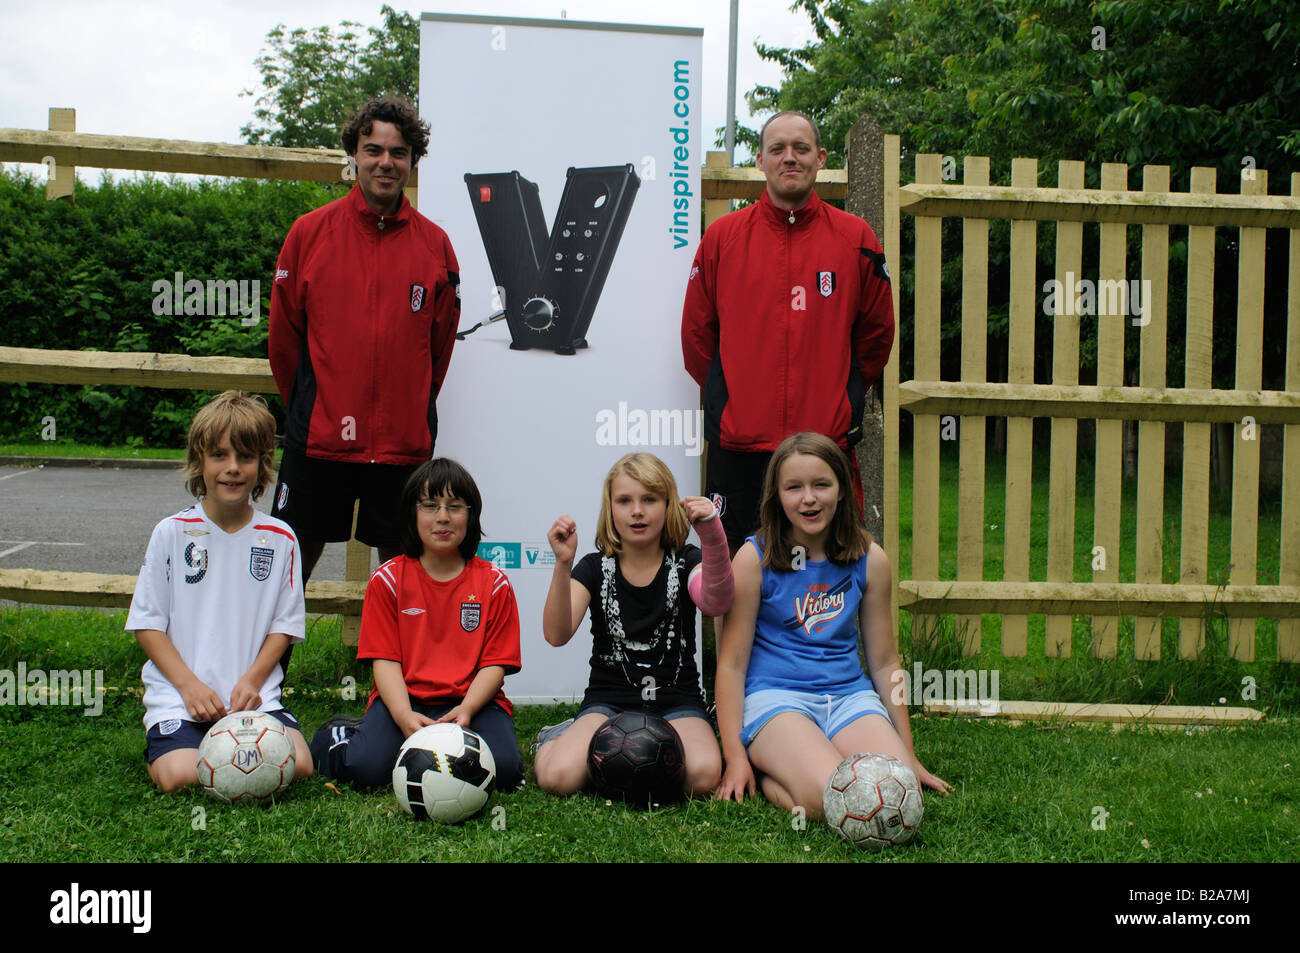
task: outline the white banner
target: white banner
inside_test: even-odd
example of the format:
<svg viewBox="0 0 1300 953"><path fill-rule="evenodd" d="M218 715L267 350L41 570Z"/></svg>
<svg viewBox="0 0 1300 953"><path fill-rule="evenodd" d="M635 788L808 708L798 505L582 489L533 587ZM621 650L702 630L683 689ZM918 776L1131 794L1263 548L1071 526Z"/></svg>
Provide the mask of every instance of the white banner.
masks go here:
<svg viewBox="0 0 1300 953"><path fill-rule="evenodd" d="M471 471L483 494L485 539L479 553L506 569L515 588L520 608L523 670L506 681L506 693L518 703L578 700L588 683L591 636L585 621L567 647L551 648L542 637L541 616L554 562L545 534L556 517L568 513L579 524L579 557L592 550L603 479L615 459L639 449L655 453L671 467L682 495L698 494L702 437L697 387L683 369L680 341L681 304L700 229L702 30L424 13L421 25L420 109L432 128L430 152L419 164L419 210L447 230L461 266L462 330L438 404L437 455L456 458Z"/></svg>

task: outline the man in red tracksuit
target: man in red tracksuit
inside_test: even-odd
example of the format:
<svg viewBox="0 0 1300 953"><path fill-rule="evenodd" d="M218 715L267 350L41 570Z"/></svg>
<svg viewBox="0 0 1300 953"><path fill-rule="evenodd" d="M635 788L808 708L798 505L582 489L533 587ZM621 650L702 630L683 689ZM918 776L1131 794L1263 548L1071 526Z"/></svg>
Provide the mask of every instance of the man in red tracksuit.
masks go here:
<svg viewBox="0 0 1300 953"><path fill-rule="evenodd" d="M287 409L283 457L271 513L289 523L300 538L305 582L326 544L350 538L354 501L361 499L356 538L379 549L381 563L398 554L399 519L396 509L407 475L432 456L437 431L436 398L447 370L459 319L458 264L445 232L414 209L402 193L413 167L428 150L428 125L405 102L387 99L368 102L343 130L343 145L355 169L356 185L347 195L295 221L278 259L270 306L269 357L276 384Z"/></svg>
<svg viewBox="0 0 1300 953"><path fill-rule="evenodd" d="M812 189L827 156L813 120L798 112L782 112L768 120L762 130L756 162L768 182L761 200L714 223L703 237L692 266L683 309L682 338L685 367L704 391L704 434L709 443L705 491L719 507L733 551L757 526L763 474L772 451L787 435L806 430L823 433L848 451L858 440L866 393L887 362L896 328L889 280L882 248L867 222L824 203Z"/></svg>

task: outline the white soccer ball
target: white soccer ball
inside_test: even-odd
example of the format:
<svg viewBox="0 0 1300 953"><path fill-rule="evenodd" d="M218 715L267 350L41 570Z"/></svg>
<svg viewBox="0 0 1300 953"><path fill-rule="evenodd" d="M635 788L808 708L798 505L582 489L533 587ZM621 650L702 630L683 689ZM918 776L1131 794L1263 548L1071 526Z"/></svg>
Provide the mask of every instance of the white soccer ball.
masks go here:
<svg viewBox="0 0 1300 953"><path fill-rule="evenodd" d="M411 734L400 748L393 770L393 785L398 801L405 810L417 819L429 817L444 823L455 824L478 813L487 803L495 783L495 763L489 747L477 733L453 723L442 723L426 726Z"/></svg>
<svg viewBox="0 0 1300 953"><path fill-rule="evenodd" d="M846 758L833 772L824 790L823 807L828 825L861 849L880 849L909 842L915 835L923 815L923 802L919 783L911 768L893 756L876 753L861 753Z"/></svg>
<svg viewBox="0 0 1300 953"><path fill-rule="evenodd" d="M295 771L295 745L286 726L270 714L256 711L230 713L212 727L199 745L196 767L200 784L206 792L227 803L254 802L265 803L293 780Z"/></svg>

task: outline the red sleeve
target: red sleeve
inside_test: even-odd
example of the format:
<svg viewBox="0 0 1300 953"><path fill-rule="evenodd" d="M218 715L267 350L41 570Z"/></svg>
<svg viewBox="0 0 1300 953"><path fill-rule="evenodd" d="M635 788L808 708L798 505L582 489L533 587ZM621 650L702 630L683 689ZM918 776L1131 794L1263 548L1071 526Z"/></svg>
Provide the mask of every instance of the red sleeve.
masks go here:
<svg viewBox="0 0 1300 953"><path fill-rule="evenodd" d="M444 236L443 243L447 282L438 289L434 304L434 320L431 326L432 381L435 399L438 396L448 368L460 319L460 299L458 263L450 242Z"/></svg>
<svg viewBox="0 0 1300 953"><path fill-rule="evenodd" d="M271 369L280 395L287 407L293 379L296 373L306 323L299 265L299 229L296 222L285 241L277 261L270 302L268 353Z"/></svg>
<svg viewBox="0 0 1300 953"><path fill-rule="evenodd" d="M490 572L493 588L488 600L489 616L478 666L479 670L491 666L503 666L507 675L520 671L521 665L520 630L519 614L514 592L505 573L492 566Z"/></svg>
<svg viewBox="0 0 1300 953"><path fill-rule="evenodd" d="M890 356L896 328L891 286L883 252L872 234L864 245L868 250L866 267L860 295L859 311L855 319L852 336L854 360L859 368L864 388L869 389L881 376Z"/></svg>
<svg viewBox="0 0 1300 953"><path fill-rule="evenodd" d="M718 317L713 296L714 292L715 268L712 255L707 252L715 245L707 231L693 260L684 301L681 332L684 364L687 371L700 387L704 387L709 367L718 344Z"/></svg>
<svg viewBox="0 0 1300 953"><path fill-rule="evenodd" d="M398 583L398 573L392 563L385 563L372 576L368 584L364 598L357 656L358 660L384 659L401 663L403 659L398 629L396 588Z"/></svg>

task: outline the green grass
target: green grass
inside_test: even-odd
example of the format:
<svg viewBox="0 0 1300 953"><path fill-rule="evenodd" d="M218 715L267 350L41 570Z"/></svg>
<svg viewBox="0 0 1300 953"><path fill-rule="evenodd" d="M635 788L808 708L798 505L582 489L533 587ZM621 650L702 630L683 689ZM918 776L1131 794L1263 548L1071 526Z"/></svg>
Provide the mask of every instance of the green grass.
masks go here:
<svg viewBox="0 0 1300 953"><path fill-rule="evenodd" d="M498 861L850 861L854 862L981 861L1272 861L1294 858L1300 846L1300 733L1287 718L1236 729L1168 730L1004 724L945 717L913 717L917 748L927 766L956 786L954 796L927 796L926 819L917 844L881 855L859 854L818 821L801 826L790 815L758 799L740 805L698 801L645 813L589 796L554 798L531 787L513 796L494 796L486 815L454 828L415 822L402 813L389 789L365 794L315 778L296 784L274 809L227 808L192 790L171 797L155 792L144 773L139 674L143 656L122 629L122 612L62 611L0 608L0 669L102 667L109 690L101 717L84 717L80 708L0 707L5 769L0 772L0 858L23 861ZM362 710L369 677L340 643L337 619L313 618L308 640L294 654L288 703L309 732L332 712ZM573 710L562 707L520 707L515 720L524 751L538 728ZM357 679L355 700L340 701L338 687L349 674ZM1105 829L1095 829L1098 806L1105 812Z"/></svg>
<svg viewBox="0 0 1300 953"><path fill-rule="evenodd" d="M801 828L793 818L759 799L740 805L697 801L647 814L591 797L553 798L533 788L490 802L498 810L454 829L413 822L402 813L390 791L362 793L314 779L296 785L273 810L227 808L193 791L167 797L154 791L143 770L139 670L144 657L122 628L124 613L0 607L0 669L100 668L110 689L102 717L86 718L80 708L0 707L5 769L0 772L0 858L35 861L268 860L860 861L1277 861L1295 857L1300 836L1296 773L1300 765L1300 666L1275 663L1275 622L1259 621L1256 663L1230 659L1224 620L1206 607L1206 652L1198 662L1177 659L1177 622L1165 623L1161 661L1134 661L1131 618L1121 623L1118 659L1092 658L1090 619L1076 618L1071 658L1044 658L1042 617L1031 617L1028 657L1002 658L998 616L985 616L981 651L964 656L952 615L914 632L907 612L900 618L900 646L906 667L998 670L1001 699L1250 705L1268 712L1266 722L1241 728L1112 730L1109 726L1022 725L912 714L917 749L927 766L956 786L953 797L927 796L926 820L917 844L879 856L859 854L818 821ZM362 711L370 674L340 642L337 618L313 617L307 642L294 651L287 702L309 732L336 710ZM990 459L986 505L985 579L1001 576L1003 473ZM1046 474L1034 473L1031 577L1044 578ZM1080 476L1076 579L1090 579L1092 485ZM1277 506L1261 506L1259 580L1275 581L1277 571ZM944 454L941 538L948 544L956 536L956 455ZM538 728L573 712L569 707L518 709L515 721L524 752ZM1166 550L1176 561L1179 494L1176 483L1166 488ZM1226 577L1227 531L1211 535L1211 579ZM902 524L911 521L911 460L903 459ZM1133 538L1135 511L1132 487L1124 488L1123 538ZM1210 512L1214 525L1229 526L1230 505L1215 499ZM955 578L955 548L941 557L941 578ZM904 534L899 561L904 579L910 573L910 539ZM355 678L355 700L341 701L338 687ZM1121 555L1120 579L1133 579L1131 555ZM1241 699L1246 678L1255 681L1255 699ZM133 448L107 448L99 455L125 455ZM96 448L75 448L69 455L91 455Z"/></svg>
<svg viewBox="0 0 1300 953"><path fill-rule="evenodd" d="M1277 662L1277 620L1255 620L1255 662L1241 664L1229 658L1225 618L1208 604L1200 620L1206 645L1201 661L1178 659L1179 620L1162 620L1160 661L1135 661L1133 616L1119 617L1117 659L1098 660L1093 657L1092 617L1074 616L1070 659L1045 658L1045 616L1029 616L1026 658L1003 657L1001 650L1001 615L983 615L979 652L933 668L999 668L1002 698L1074 701L1120 701L1181 704L1244 704L1276 711L1300 712L1300 666ZM1001 579L1005 541L1005 462L989 452L986 474L984 525L984 580ZM958 455L953 442L940 445L940 579L956 580ZM1049 455L1039 451L1034 458L1029 536L1030 579L1045 580L1048 544ZM1073 579L1091 581L1094 513L1093 467L1080 460L1077 477ZM1230 578L1231 498L1221 493L1210 498L1209 519L1208 580L1222 585ZM1277 584L1279 567L1280 505L1275 495L1260 495L1256 577L1260 585ZM1177 475L1167 475L1164 494L1162 582L1173 583L1179 580L1181 486ZM1135 579L1136 480L1127 480L1122 487L1119 581L1131 582ZM912 457L905 453L900 462L900 542L897 557L901 579L911 576L912 538ZM899 621L900 642L907 646L913 616L902 612ZM942 614L929 624L952 633L955 617ZM1243 678L1255 679L1255 698L1243 698Z"/></svg>
<svg viewBox="0 0 1300 953"><path fill-rule="evenodd" d="M984 557L984 579L1001 579L1005 534L1005 462L989 451L986 470ZM943 443L940 458L940 579L956 579L958 456L953 443ZM1045 579L1048 547L1049 456L1041 451L1035 454L1032 481L1030 536L1030 579ZM1094 523L1093 464L1081 460L1077 468L1074 558L1074 580L1090 582ZM1230 560L1232 502L1230 495L1217 493L1211 494L1208 518L1215 531L1208 535L1208 581L1227 582ZM1260 498L1257 552L1257 577L1260 584L1276 584L1278 576L1280 517L1280 504L1275 491ZM1178 474L1167 474L1163 502L1163 582L1179 581L1181 486ZM1119 581L1135 580L1136 517L1136 480L1129 479L1122 486L1119 568ZM896 556L905 579L910 572L912 547L911 533L913 461L910 452L900 458L900 551Z"/></svg>
<svg viewBox="0 0 1300 953"><path fill-rule="evenodd" d="M184 448L146 448L129 445L122 445L102 447L61 441L27 443L0 443L0 456L64 457L162 459L185 459L186 452Z"/></svg>

